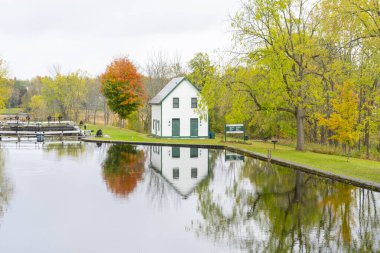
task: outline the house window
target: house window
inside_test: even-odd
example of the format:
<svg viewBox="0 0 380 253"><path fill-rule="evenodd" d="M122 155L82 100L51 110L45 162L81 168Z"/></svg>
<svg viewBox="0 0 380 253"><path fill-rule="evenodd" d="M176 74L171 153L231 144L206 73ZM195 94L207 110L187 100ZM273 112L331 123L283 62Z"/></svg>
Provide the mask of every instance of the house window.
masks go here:
<svg viewBox="0 0 380 253"><path fill-rule="evenodd" d="M154 119L153 121L153 130L155 130L155 123L156 123Z"/></svg>
<svg viewBox="0 0 380 253"><path fill-rule="evenodd" d="M191 168L191 177L192 179L196 179L197 177L197 168Z"/></svg>
<svg viewBox="0 0 380 253"><path fill-rule="evenodd" d="M157 124L157 130L160 131L160 121L158 119Z"/></svg>
<svg viewBox="0 0 380 253"><path fill-rule="evenodd" d="M191 108L197 108L197 98L191 98Z"/></svg>
<svg viewBox="0 0 380 253"><path fill-rule="evenodd" d="M172 147L172 157L175 158L180 158L180 148L178 147Z"/></svg>
<svg viewBox="0 0 380 253"><path fill-rule="evenodd" d="M195 158L198 157L198 148L190 148L190 156L191 158Z"/></svg>
<svg viewBox="0 0 380 253"><path fill-rule="evenodd" d="M173 179L179 179L179 168L173 168Z"/></svg>
<svg viewBox="0 0 380 253"><path fill-rule="evenodd" d="M179 99L180 98L177 97L173 98L173 108L179 108Z"/></svg>

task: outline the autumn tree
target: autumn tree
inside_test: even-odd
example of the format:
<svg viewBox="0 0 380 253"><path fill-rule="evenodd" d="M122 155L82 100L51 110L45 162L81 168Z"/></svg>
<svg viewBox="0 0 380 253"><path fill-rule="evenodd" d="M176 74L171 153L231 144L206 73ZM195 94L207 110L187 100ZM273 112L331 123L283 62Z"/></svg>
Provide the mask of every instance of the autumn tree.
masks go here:
<svg viewBox="0 0 380 253"><path fill-rule="evenodd" d="M198 53L194 55L194 57L189 61L188 66L189 66L190 72L187 76L187 78L199 88L202 89L207 83L211 82L214 77L216 70L214 65L212 64L208 54L206 53Z"/></svg>
<svg viewBox="0 0 380 253"><path fill-rule="evenodd" d="M315 59L320 53L319 42L316 37L318 25L313 19L314 13L312 1L303 0L276 1L272 0L250 0L243 2L243 7L231 22L238 48L245 52L246 63L254 66L262 71L266 72L261 91L257 89L257 84L255 80L247 82L239 82L240 90L248 93L255 105L256 110L264 110L268 109L263 103L274 102L270 109L276 111L291 113L296 121L297 133L297 150L304 150L305 137L304 132L304 120L308 115L308 108L318 102L318 95L322 87L320 77L314 74L316 68ZM270 94L269 98L261 95L261 94Z"/></svg>
<svg viewBox="0 0 380 253"><path fill-rule="evenodd" d="M13 84L11 90L11 95L7 102L7 107L10 108L20 107L22 103L22 97L26 94L27 90L27 86L29 86L29 81L25 80L19 80L15 78L12 81Z"/></svg>
<svg viewBox="0 0 380 253"><path fill-rule="evenodd" d="M42 88L42 94L48 106L49 113L55 116L61 115L63 118L70 119L77 121L78 119L82 101L84 100L88 91L86 79L87 81L86 73L79 70L68 74L57 73L55 77L45 77L41 78Z"/></svg>
<svg viewBox="0 0 380 253"><path fill-rule="evenodd" d="M346 63L341 72L348 72L349 78L353 80L357 87L359 98L358 110L359 110L358 124L362 126L363 140L366 150L366 156L369 157L370 147L370 135L377 133L378 123L376 118L377 114L376 112L377 108L376 102L380 94L380 5L378 0L325 0L321 2L322 14L323 14L321 23L325 32L336 47L340 53L341 57ZM358 141L358 148L361 149L361 138Z"/></svg>
<svg viewBox="0 0 380 253"><path fill-rule="evenodd" d="M29 110L28 106L30 102L32 97L36 95L41 95L42 93L42 86L41 77L37 76L38 77L32 78L33 79L29 80L29 84L28 84L26 93L25 93L21 99L22 107L27 108L25 109Z"/></svg>
<svg viewBox="0 0 380 253"><path fill-rule="evenodd" d="M131 61L127 57L115 59L107 68L105 72L101 75L102 91L107 100L107 104L113 112L117 113L120 119L126 119L130 114L138 109L144 102L146 97L141 75Z"/></svg>
<svg viewBox="0 0 380 253"><path fill-rule="evenodd" d="M202 113L207 111L208 108L208 116L209 126L212 131L221 132L224 128L224 117L225 115L222 107L227 104L221 102L221 95L227 98L217 86L219 82L218 78L217 69L215 65L210 59L209 54L199 52L194 55L192 59L188 62L188 66L189 72L186 76L190 81L200 89L201 93L198 112L202 118Z"/></svg>
<svg viewBox="0 0 380 253"><path fill-rule="evenodd" d="M347 43L352 43L363 39L380 38L380 5L378 0L324 0L321 1L326 19L326 21L330 22L329 27L339 33L338 36L343 34L340 32L351 30L353 35ZM334 28L335 24L338 26Z"/></svg>
<svg viewBox="0 0 380 253"><path fill-rule="evenodd" d="M30 109L31 114L35 120L36 119L42 120L42 116L43 117L47 115L47 107L46 102L43 96L41 95L34 95L31 99L31 100L28 106Z"/></svg>
<svg viewBox="0 0 380 253"><path fill-rule="evenodd" d="M335 133L331 138L336 140L345 145L349 148L358 140L359 136L359 132L357 122L358 116L358 112L356 109L358 106L358 96L353 89L354 85L349 83L345 83L337 89L337 96L332 101L334 112L327 118L320 117L320 123L326 126L330 129Z"/></svg>
<svg viewBox="0 0 380 253"><path fill-rule="evenodd" d="M0 58L0 109L4 107L5 107L7 101L11 94L11 83L7 78L8 70L7 72L6 64L4 60Z"/></svg>

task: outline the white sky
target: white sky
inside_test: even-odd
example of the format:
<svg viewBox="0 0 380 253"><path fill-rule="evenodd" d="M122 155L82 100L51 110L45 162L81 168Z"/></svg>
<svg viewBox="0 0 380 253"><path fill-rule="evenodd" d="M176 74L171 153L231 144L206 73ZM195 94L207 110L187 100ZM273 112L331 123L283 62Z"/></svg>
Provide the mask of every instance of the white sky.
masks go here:
<svg viewBox="0 0 380 253"><path fill-rule="evenodd" d="M126 55L140 66L144 66L146 60L153 52L162 51L170 56L179 55L185 64L196 52L207 52L212 54L216 50L223 50L229 48L231 44L231 40L229 32L229 15L233 15L240 6L240 0L107 0L0 0L0 56L7 61L11 76L21 79L30 78L39 75L49 75L53 65L61 65L64 71L84 70L95 76L103 72L105 68L115 56Z"/></svg>

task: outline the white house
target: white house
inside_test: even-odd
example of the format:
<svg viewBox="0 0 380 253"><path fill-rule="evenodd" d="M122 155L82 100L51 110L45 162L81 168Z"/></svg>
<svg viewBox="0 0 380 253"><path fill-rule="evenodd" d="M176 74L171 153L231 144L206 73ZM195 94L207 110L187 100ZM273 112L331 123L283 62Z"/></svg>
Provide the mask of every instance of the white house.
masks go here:
<svg viewBox="0 0 380 253"><path fill-rule="evenodd" d="M207 138L209 130L207 109L202 114L202 120L199 114L198 101L199 103L200 93L197 87L184 77L173 78L154 98L149 101L152 109L152 122L151 133L154 135L169 138Z"/></svg>
<svg viewBox="0 0 380 253"><path fill-rule="evenodd" d="M189 196L200 182L207 178L209 171L209 150L200 148L189 148L165 146L150 146L150 167L156 170L162 177L168 181L178 194L185 198Z"/></svg>

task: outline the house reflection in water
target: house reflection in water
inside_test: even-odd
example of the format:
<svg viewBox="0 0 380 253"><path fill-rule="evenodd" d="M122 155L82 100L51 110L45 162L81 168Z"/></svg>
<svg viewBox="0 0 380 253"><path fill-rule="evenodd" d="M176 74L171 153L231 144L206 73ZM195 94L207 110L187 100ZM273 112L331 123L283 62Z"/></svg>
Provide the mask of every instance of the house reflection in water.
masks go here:
<svg viewBox="0 0 380 253"><path fill-rule="evenodd" d="M198 184L208 176L209 172L209 150L201 148L189 148L165 146L150 146L150 167L162 175L161 176L170 183L177 193L186 198L191 194Z"/></svg>

